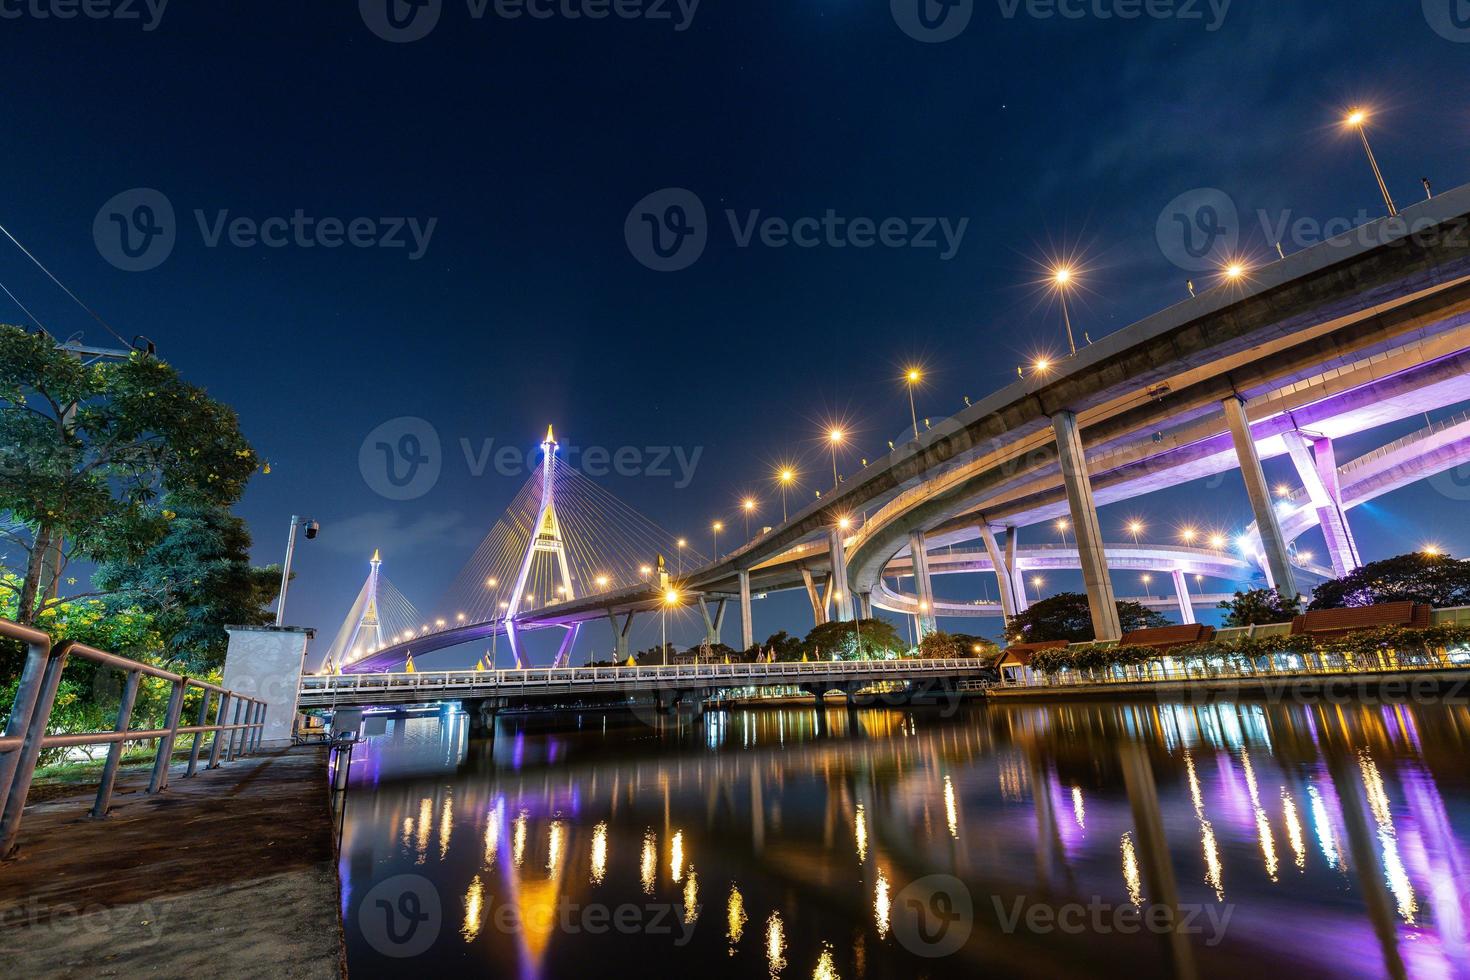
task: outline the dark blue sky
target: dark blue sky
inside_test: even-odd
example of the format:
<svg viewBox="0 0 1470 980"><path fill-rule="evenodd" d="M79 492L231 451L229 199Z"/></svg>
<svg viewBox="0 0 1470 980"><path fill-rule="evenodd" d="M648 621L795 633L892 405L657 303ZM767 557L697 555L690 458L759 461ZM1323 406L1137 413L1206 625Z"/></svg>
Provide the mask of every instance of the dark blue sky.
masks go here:
<svg viewBox="0 0 1470 980"><path fill-rule="evenodd" d="M1059 315L1032 283L1050 251L1078 252L1087 273L1074 318L1094 339L1184 297L1185 278L1155 236L1161 209L1192 188L1221 188L1239 210L1243 250L1264 258L1271 244L1258 216L1358 221L1382 207L1359 147L1335 124L1347 104L1374 105L1374 144L1399 203L1418 200L1423 175L1444 189L1470 180L1469 26L1463 32L1433 1L1354 5L1238 0L1225 11L1189 2L1198 18L1099 19L1128 0L1088 0L1083 18L1035 17L1001 0L975 3L969 25L953 40L924 44L902 31L887 0L703 0L685 30L676 3L670 20L473 17L465 0L445 0L436 29L417 42L389 43L371 31L357 2L171 2L152 31L136 20L35 17L51 0L0 0L7 180L0 220L125 335L148 334L167 358L233 406L274 472L255 481L243 503L261 561L278 560L290 513L311 513L326 530L300 553L291 620L333 631L379 545L391 578L426 610L518 488L521 477L470 474L458 442L534 445L550 421L567 442L608 447L676 446L700 454L693 478L611 478L605 485L666 527L696 539L748 489L770 494L769 471L779 458L804 456L813 485L827 465L817 438L829 418L845 417L858 455L876 455L908 423L899 367L916 359L930 372L918 412L938 418L1014 379L1016 363L1061 344ZM804 216L969 222L951 259L939 248L739 247L723 212L796 220ZM198 219L291 217L298 210L311 219L372 219L363 234L389 231L394 217L436 222L420 259L408 248L212 246ZM690 268L661 274L642 266L626 244L623 223L638 200L669 187L690 189L709 211L709 246ZM442 477L415 501L385 500L358 471L359 446L374 427L404 415L428 419L444 443ZM1470 552L1462 501L1423 486L1385 499L1356 517L1365 552L1379 557L1431 539ZM104 202L137 188L156 188L175 210L175 247L156 268L130 273L109 262L93 231ZM54 333L110 339L7 245L0 249L0 277ZM1236 528L1248 519L1243 497L1231 481L1207 493L1188 491L1103 515L1115 526L1135 510L1161 528L1183 519ZM758 609L757 633L810 625L795 596ZM1414 426L1371 434L1364 449Z"/></svg>

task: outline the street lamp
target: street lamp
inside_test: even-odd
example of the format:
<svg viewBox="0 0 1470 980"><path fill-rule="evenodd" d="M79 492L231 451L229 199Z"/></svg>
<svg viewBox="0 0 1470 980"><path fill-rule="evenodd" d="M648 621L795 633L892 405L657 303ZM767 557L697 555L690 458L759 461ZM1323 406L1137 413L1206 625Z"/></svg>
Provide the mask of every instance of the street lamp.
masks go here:
<svg viewBox="0 0 1470 980"><path fill-rule="evenodd" d="M1237 282L1244 278L1249 270L1244 263L1237 261L1232 261L1223 268L1222 273L1226 280L1230 282Z"/></svg>
<svg viewBox="0 0 1470 980"><path fill-rule="evenodd" d="M1059 519L1056 523L1057 530L1059 531L1064 546L1066 545L1067 539L1066 535L1069 528L1069 522L1065 519Z"/></svg>
<svg viewBox="0 0 1470 980"><path fill-rule="evenodd" d="M1036 592L1036 597L1038 601L1041 599L1041 590L1044 584L1044 580L1040 575L1032 577L1032 584Z"/></svg>
<svg viewBox="0 0 1470 980"><path fill-rule="evenodd" d="M836 455L838 445L843 442L844 434L842 430L838 428L832 428L828 434L828 439L831 453L834 483L834 491L838 488L839 484Z"/></svg>
<svg viewBox="0 0 1470 980"><path fill-rule="evenodd" d="M677 605L679 601L679 593L674 589L668 589L664 594L663 602L661 610L661 658L666 666L668 663L667 624L667 613L668 609Z"/></svg>
<svg viewBox="0 0 1470 980"><path fill-rule="evenodd" d="M915 440L919 439L919 434L914 397L914 387L922 381L922 372L916 368L909 368L905 375L911 410L911 415Z"/></svg>
<svg viewBox="0 0 1470 980"><path fill-rule="evenodd" d="M304 534L307 540L313 540L320 531L320 524L314 520L293 515L291 519L278 603L275 626L280 627L284 625L287 591L289 586L296 539L298 529L304 529Z"/></svg>
<svg viewBox="0 0 1470 980"><path fill-rule="evenodd" d="M752 498L746 497L742 504L742 509L744 514L746 537L748 543L750 540L750 518L756 507L756 501Z"/></svg>
<svg viewBox="0 0 1470 980"><path fill-rule="evenodd" d="M1067 293L1075 278L1073 270L1069 266L1062 265L1052 270L1052 283L1059 296L1062 309L1070 353L1075 357L1077 350L1071 323L1067 299Z"/></svg>
<svg viewBox="0 0 1470 980"><path fill-rule="evenodd" d="M1141 520L1133 519L1128 522L1126 526L1127 531L1132 537L1136 546L1139 542L1140 536L1145 529L1145 525Z"/></svg>
<svg viewBox="0 0 1470 980"><path fill-rule="evenodd" d="M1223 534L1215 533L1210 536L1209 541L1210 547L1216 550L1222 550L1226 548L1228 543L1227 539Z"/></svg>
<svg viewBox="0 0 1470 980"><path fill-rule="evenodd" d="M717 520L712 523L713 549L713 558L717 561L719 557L718 542L718 538L719 534L724 528L723 522Z"/></svg>
<svg viewBox="0 0 1470 980"><path fill-rule="evenodd" d="M1151 599L1151 593L1150 584L1152 580L1152 576L1148 574L1143 574L1141 577L1142 583L1144 584L1146 592L1146 596Z"/></svg>
<svg viewBox="0 0 1470 980"><path fill-rule="evenodd" d="M1181 530L1180 534L1183 541L1187 544L1193 545L1199 533L1192 527L1186 527Z"/></svg>
<svg viewBox="0 0 1470 980"><path fill-rule="evenodd" d="M788 519L787 504L787 491L789 486L793 483L796 478L795 470L789 467L785 467L778 471L778 483L780 487L783 511L783 523L786 523Z"/></svg>
<svg viewBox="0 0 1470 980"><path fill-rule="evenodd" d="M1439 557L1443 555L1442 549L1438 545L1430 543L1423 546L1422 553L1428 557Z"/></svg>
<svg viewBox="0 0 1470 980"><path fill-rule="evenodd" d="M1350 111L1344 121L1349 128L1356 129L1359 134L1375 178L1386 204L1389 216L1393 217L1399 214L1393 201L1373 152L1366 133L1366 125L1368 118L1368 114L1364 109L1359 108Z"/></svg>
<svg viewBox="0 0 1470 980"><path fill-rule="evenodd" d="M681 575L684 550L687 546L687 540L684 538L679 538L676 542L678 557L678 570Z"/></svg>

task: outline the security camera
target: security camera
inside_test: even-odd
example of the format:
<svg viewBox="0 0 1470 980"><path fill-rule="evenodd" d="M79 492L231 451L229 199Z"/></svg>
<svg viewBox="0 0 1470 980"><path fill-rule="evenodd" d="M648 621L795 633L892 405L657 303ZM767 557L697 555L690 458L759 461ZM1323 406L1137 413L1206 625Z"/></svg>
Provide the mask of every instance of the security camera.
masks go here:
<svg viewBox="0 0 1470 980"><path fill-rule="evenodd" d="M320 529L319 523L313 520L304 523L304 532L306 539L310 540L315 538L318 534Z"/></svg>

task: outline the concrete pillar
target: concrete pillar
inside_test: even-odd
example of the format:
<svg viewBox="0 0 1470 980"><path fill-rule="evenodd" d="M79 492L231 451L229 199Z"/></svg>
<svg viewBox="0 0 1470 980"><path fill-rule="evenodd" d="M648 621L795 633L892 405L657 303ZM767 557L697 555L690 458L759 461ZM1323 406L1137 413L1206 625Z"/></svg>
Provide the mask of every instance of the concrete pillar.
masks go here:
<svg viewBox="0 0 1470 980"><path fill-rule="evenodd" d="M1361 566L1357 548L1343 507L1332 439L1325 438L1314 440L1313 449L1309 449L1303 436L1297 429L1282 433L1283 441L1317 514L1335 575L1341 577Z"/></svg>
<svg viewBox="0 0 1470 980"><path fill-rule="evenodd" d="M1095 639L1099 641L1119 640L1122 634L1115 596L1107 565L1102 535L1089 473L1075 414L1064 410L1052 417L1060 465L1079 554L1080 564L1093 622Z"/></svg>
<svg viewBox="0 0 1470 980"><path fill-rule="evenodd" d="M831 590L835 601L834 610L835 619L840 622L848 622L853 620L853 603L848 577L843 536L840 530L835 529L830 532L829 541L829 549L832 566Z"/></svg>
<svg viewBox="0 0 1470 980"><path fill-rule="evenodd" d="M613 610L609 607L607 614L612 629L615 644L614 659L620 664L626 661L629 656L629 636L634 616L633 612L629 611L620 627L617 616Z"/></svg>
<svg viewBox="0 0 1470 980"><path fill-rule="evenodd" d="M740 596L741 630L743 649L748 650L755 645L751 599L750 576L748 571L742 569L738 574Z"/></svg>
<svg viewBox="0 0 1470 980"><path fill-rule="evenodd" d="M716 611L713 618L709 611L707 598L701 596L698 601L706 632L706 638L712 646L722 642L722 626L726 602L723 598L716 600Z"/></svg>
<svg viewBox="0 0 1470 980"><path fill-rule="evenodd" d="M1007 526L1006 530L1007 540L1006 545L1007 567L1012 584L1012 595L1018 612L1025 612L1029 607L1024 573L1020 567L1017 553L1019 540L1018 529L1013 526Z"/></svg>
<svg viewBox="0 0 1470 980"><path fill-rule="evenodd" d="M801 573L807 594L812 607L815 625L821 626L827 621L826 610L826 604L816 585L812 573L807 568L802 568Z"/></svg>
<svg viewBox="0 0 1470 980"><path fill-rule="evenodd" d="M1243 401L1233 395L1222 402L1226 419L1230 429L1242 475L1257 524L1267 565L1270 571L1270 578L1283 597L1292 598L1298 594L1294 571L1289 560L1285 541L1264 475Z"/></svg>
<svg viewBox="0 0 1470 980"><path fill-rule="evenodd" d="M919 603L919 613L917 618L919 626L919 640L936 630L934 609L935 605L927 558L924 532L915 530L909 534L912 567L915 583L915 589Z"/></svg>
<svg viewBox="0 0 1470 980"><path fill-rule="evenodd" d="M992 562L997 580L1003 616L1008 620L1014 617L1017 613L1013 590L1014 582L1009 573L1009 566L1000 549L993 531L988 524L981 523L980 528L981 536L989 557Z"/></svg>
<svg viewBox="0 0 1470 980"><path fill-rule="evenodd" d="M1185 624L1193 624L1197 622L1187 584L1187 577L1183 569L1177 569L1172 570L1172 575L1180 609L1181 621Z"/></svg>
<svg viewBox="0 0 1470 980"><path fill-rule="evenodd" d="M297 718L297 702L308 642L316 632L307 628L266 626L262 627L226 627L229 636L222 682L224 688L265 702L267 706L260 742L262 748L289 746Z"/></svg>
<svg viewBox="0 0 1470 980"><path fill-rule="evenodd" d="M871 592L864 592L859 594L859 615L862 620L871 620L873 617L872 596Z"/></svg>

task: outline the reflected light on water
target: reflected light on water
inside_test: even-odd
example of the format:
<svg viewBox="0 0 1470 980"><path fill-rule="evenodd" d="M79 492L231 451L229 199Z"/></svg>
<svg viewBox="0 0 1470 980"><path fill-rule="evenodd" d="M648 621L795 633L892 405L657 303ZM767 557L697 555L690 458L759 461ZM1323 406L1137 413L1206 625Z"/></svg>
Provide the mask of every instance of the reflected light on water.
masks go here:
<svg viewBox="0 0 1470 980"><path fill-rule="evenodd" d="M814 980L838 980L839 975L836 970L831 945L824 943L818 962L814 970L813 976Z"/></svg>
<svg viewBox="0 0 1470 980"><path fill-rule="evenodd" d="M1141 907L1144 899L1142 892L1140 871L1131 832L1127 832L1122 836L1120 845L1122 857L1123 874L1128 893L1129 900L1134 906Z"/></svg>
<svg viewBox="0 0 1470 980"><path fill-rule="evenodd" d="M643 889L646 894L653 895L656 883L657 857L656 837L651 828L645 831L640 861L640 876Z"/></svg>
<svg viewBox="0 0 1470 980"><path fill-rule="evenodd" d="M421 801L417 821L417 837L416 842L417 856L416 863L421 864L425 863L431 833L432 803L428 797L424 797Z"/></svg>
<svg viewBox="0 0 1470 980"><path fill-rule="evenodd" d="M1073 786L1071 793L1074 817L1079 828L1085 829L1085 808L1082 790L1079 786Z"/></svg>
<svg viewBox="0 0 1470 980"><path fill-rule="evenodd" d="M742 938L745 925L748 919L745 909L743 897L735 883L732 882L727 903L727 938L730 944L729 952L731 956L735 955L736 947Z"/></svg>
<svg viewBox="0 0 1470 980"><path fill-rule="evenodd" d="M1300 822L1296 805L1286 788L1282 786L1281 793L1288 840L1294 854L1295 865L1301 870L1305 870L1306 853L1303 830Z"/></svg>
<svg viewBox="0 0 1470 980"><path fill-rule="evenodd" d="M947 773L944 778L944 797L947 825L951 837L957 840L959 836L956 796L952 780Z"/></svg>
<svg viewBox="0 0 1470 980"><path fill-rule="evenodd" d="M684 907L683 920L686 925L692 925L697 921L700 911L698 900L698 877L692 865L689 867L687 879L683 891L683 901Z"/></svg>
<svg viewBox="0 0 1470 980"><path fill-rule="evenodd" d="M608 852L608 824L604 821L597 824L594 830L591 847L591 864L590 877L593 885L601 884L605 880Z"/></svg>
<svg viewBox="0 0 1470 980"><path fill-rule="evenodd" d="M439 855L441 862L446 857L449 847L453 825L453 810L452 797L446 796L441 808L439 831L440 847Z"/></svg>
<svg viewBox="0 0 1470 980"><path fill-rule="evenodd" d="M678 883L681 879L683 872L684 856L683 831L675 831L671 842L670 869L672 881Z"/></svg>
<svg viewBox="0 0 1470 980"><path fill-rule="evenodd" d="M512 847L513 859L514 864L517 868L521 867L524 861L528 830L528 811L521 810L514 823Z"/></svg>
<svg viewBox="0 0 1470 980"><path fill-rule="evenodd" d="M885 873L880 868L876 878L874 906L876 928L880 939L885 939L888 933L891 910L890 884Z"/></svg>
<svg viewBox="0 0 1470 980"><path fill-rule="evenodd" d="M1222 864L1220 860L1217 842L1212 825L1205 815L1202 792L1192 755L1186 751L1184 756L1194 810L1200 828L1202 848L1206 867L1205 879L1214 891L1218 900L1223 901L1224 897Z"/></svg>
<svg viewBox="0 0 1470 980"><path fill-rule="evenodd" d="M1399 914L1407 924L1414 925L1418 911L1417 898L1399 853L1396 832L1386 791L1378 767L1365 749L1359 754L1359 763L1370 807L1378 828L1378 836L1382 847L1384 874L1396 900Z"/></svg>
<svg viewBox="0 0 1470 980"><path fill-rule="evenodd" d="M1248 753L1242 749L1241 757L1255 820L1260 848L1264 859L1266 872L1272 882L1278 881L1279 861L1274 844L1274 835L1267 816L1261 804L1254 770Z"/></svg>
<svg viewBox="0 0 1470 980"><path fill-rule="evenodd" d="M488 813L484 842L484 863L487 870L493 870L497 857L501 831L504 817L504 804L503 799Z"/></svg>
<svg viewBox="0 0 1470 980"><path fill-rule="evenodd" d="M864 805L860 803L855 806L854 828L857 852L860 862L865 861L867 854L867 834L866 817Z"/></svg>
<svg viewBox="0 0 1470 980"><path fill-rule="evenodd" d="M1308 792L1314 830L1321 849L1330 867L1340 871L1342 863L1327 807L1319 790L1314 786L1308 786Z"/></svg>
<svg viewBox="0 0 1470 980"><path fill-rule="evenodd" d="M786 945L783 922L778 912L772 911L767 923L765 947L768 967L770 974L773 978L778 976L787 965L784 956Z"/></svg>
<svg viewBox="0 0 1470 980"><path fill-rule="evenodd" d="M548 855L546 867L549 874L555 876L558 872L561 856L564 828L561 821L556 820L551 823L548 833Z"/></svg>
<svg viewBox="0 0 1470 980"><path fill-rule="evenodd" d="M483 905L483 887L481 879L477 873L472 880L464 900L465 907L464 918L461 930L461 935L466 943L472 943L478 936L480 931Z"/></svg>

